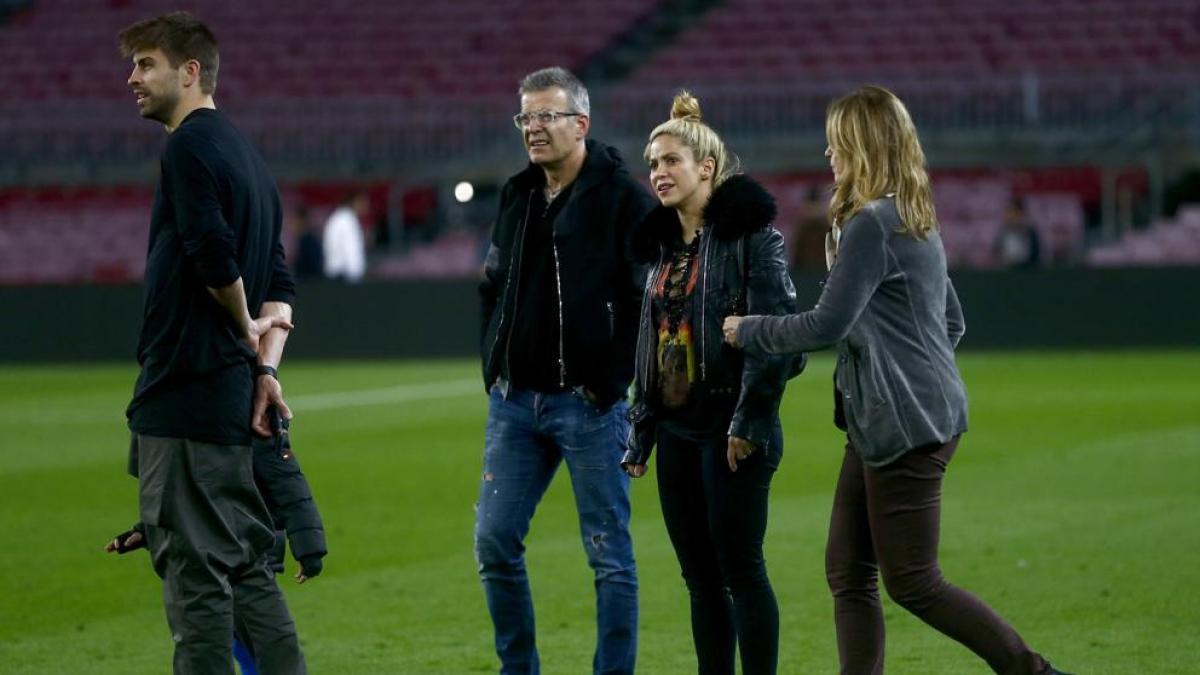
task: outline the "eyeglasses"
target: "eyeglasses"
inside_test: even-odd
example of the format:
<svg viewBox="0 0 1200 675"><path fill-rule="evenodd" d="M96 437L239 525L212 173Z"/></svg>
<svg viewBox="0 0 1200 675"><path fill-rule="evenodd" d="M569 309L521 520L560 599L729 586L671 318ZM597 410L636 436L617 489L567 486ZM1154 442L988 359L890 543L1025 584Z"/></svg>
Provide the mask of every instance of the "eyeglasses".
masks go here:
<svg viewBox="0 0 1200 675"><path fill-rule="evenodd" d="M523 129L529 126L531 122L537 121L538 125L545 127L553 124L558 118L563 117L582 116L584 113L563 112L544 110L535 112L521 113L513 116L513 122L517 129Z"/></svg>

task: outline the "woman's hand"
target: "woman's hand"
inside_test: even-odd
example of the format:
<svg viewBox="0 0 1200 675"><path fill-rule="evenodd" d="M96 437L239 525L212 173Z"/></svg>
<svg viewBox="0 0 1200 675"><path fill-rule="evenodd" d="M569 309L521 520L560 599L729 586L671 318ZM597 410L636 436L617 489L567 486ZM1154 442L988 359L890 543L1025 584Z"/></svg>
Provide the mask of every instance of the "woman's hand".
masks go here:
<svg viewBox="0 0 1200 675"><path fill-rule="evenodd" d="M737 332L740 324L744 317L738 316L729 316L724 319L723 329L724 339L726 343L736 348L741 348L742 346L737 339Z"/></svg>
<svg viewBox="0 0 1200 675"><path fill-rule="evenodd" d="M754 444L747 440L736 436L729 436L727 454L727 461L732 472L737 472L737 462L747 459L752 454L757 450Z"/></svg>

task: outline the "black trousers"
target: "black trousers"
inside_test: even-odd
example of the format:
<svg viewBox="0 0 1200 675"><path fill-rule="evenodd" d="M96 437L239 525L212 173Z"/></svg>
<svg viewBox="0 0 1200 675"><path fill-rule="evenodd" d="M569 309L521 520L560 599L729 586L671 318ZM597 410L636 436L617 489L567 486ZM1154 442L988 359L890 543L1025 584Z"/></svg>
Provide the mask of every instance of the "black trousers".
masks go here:
<svg viewBox="0 0 1200 675"><path fill-rule="evenodd" d="M769 485L782 455L782 432L778 425L769 450L760 449L738 465L738 472L731 472L726 459L727 437L698 441L660 428L657 435L657 477L663 516L690 598L693 637L700 675L733 675L735 671L735 650L740 650L743 675L771 674L776 673L779 629L778 606L768 578L762 548L767 521Z"/></svg>

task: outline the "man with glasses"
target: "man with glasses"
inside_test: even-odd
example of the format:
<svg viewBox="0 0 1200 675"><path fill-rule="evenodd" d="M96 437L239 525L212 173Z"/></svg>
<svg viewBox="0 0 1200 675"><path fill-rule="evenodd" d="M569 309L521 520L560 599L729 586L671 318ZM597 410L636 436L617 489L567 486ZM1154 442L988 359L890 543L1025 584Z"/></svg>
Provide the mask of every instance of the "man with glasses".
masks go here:
<svg viewBox="0 0 1200 675"><path fill-rule="evenodd" d="M475 534L475 548L503 673L539 673L532 600L522 552L533 513L561 461L571 475L583 546L596 578L598 641L592 667L596 673L632 673L635 665L637 625L637 578L628 526L630 515L628 478L619 466L628 433L626 391L631 380L643 280L628 256L628 235L656 203L629 173L616 149L586 138L590 124L588 92L570 72L556 67L530 73L519 85L521 112L514 117L531 165L505 183L481 286L483 376L490 399Z"/></svg>

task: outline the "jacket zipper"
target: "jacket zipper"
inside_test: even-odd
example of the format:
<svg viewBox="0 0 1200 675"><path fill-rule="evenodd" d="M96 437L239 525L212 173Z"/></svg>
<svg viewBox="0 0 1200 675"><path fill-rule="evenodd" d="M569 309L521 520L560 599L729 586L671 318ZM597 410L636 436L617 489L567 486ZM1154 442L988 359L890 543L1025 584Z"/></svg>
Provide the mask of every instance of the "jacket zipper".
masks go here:
<svg viewBox="0 0 1200 675"><path fill-rule="evenodd" d="M510 260L508 275L505 286L505 295L512 284L514 270L519 266L523 253L524 238L527 228L527 224L531 207L533 195L531 191L525 214L518 235L517 260ZM494 351L503 329L504 311L505 302L502 297L500 318L497 327L497 331L492 347L491 360L494 361ZM519 283L520 277L518 273L517 278L517 288L513 289L513 314L515 317L519 296ZM509 354L511 343L511 331L506 339L505 354L505 367L510 369ZM491 369L489 361L489 373Z"/></svg>
<svg viewBox="0 0 1200 675"><path fill-rule="evenodd" d="M709 250L710 246L711 237L706 235L702 252L703 279L700 296L701 308L701 321L699 330L701 342L700 358L701 378L702 381L707 381L706 370L706 341L707 325L705 322L706 307L708 303L706 300Z"/></svg>
<svg viewBox="0 0 1200 675"><path fill-rule="evenodd" d="M566 376L564 346L564 316L561 279L560 271L559 254L557 246L555 225L553 220L551 224L552 245L555 267L558 308L559 330L559 348L558 359L560 374L560 387L566 388Z"/></svg>

